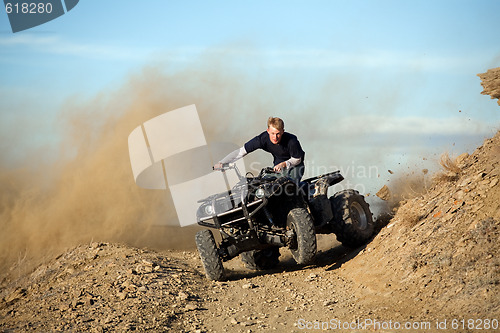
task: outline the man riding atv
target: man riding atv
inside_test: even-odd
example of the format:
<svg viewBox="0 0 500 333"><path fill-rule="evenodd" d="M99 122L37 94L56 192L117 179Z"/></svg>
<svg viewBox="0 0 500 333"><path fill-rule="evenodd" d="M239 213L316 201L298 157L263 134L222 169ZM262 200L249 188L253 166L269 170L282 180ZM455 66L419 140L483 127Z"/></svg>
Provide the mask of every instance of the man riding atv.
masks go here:
<svg viewBox="0 0 500 333"><path fill-rule="evenodd" d="M273 158L274 171L278 172L287 171L287 176L297 183L300 181L304 173L304 162L305 154L296 136L290 133L284 131L284 123L282 119L275 117L269 117L267 124L267 130L245 143L243 147L232 152L222 159L219 163L214 166L214 170L221 170L224 164L232 163L252 152L258 149L262 149L272 154Z"/></svg>
<svg viewBox="0 0 500 333"><path fill-rule="evenodd" d="M223 262L239 256L248 268L260 270L272 268L279 264L280 248L288 248L297 264L303 265L311 263L317 251L316 234L322 233L326 234L335 233L342 245L354 247L364 244L373 235L374 225L371 212L363 196L354 190L341 190L328 198L328 189L343 180L339 170L301 180L304 173L304 160L305 154L296 136L285 131L282 119L269 117L267 130L249 141L242 147L232 152L215 165L214 169L225 172L234 171L239 181L227 191L200 198L196 214L198 225L217 230L221 241L217 242L211 230L201 230L196 234L195 241L207 278L219 281L224 279ZM272 154L274 159L273 168L263 168L257 176L250 173L242 175L233 162L258 149L262 149Z"/></svg>

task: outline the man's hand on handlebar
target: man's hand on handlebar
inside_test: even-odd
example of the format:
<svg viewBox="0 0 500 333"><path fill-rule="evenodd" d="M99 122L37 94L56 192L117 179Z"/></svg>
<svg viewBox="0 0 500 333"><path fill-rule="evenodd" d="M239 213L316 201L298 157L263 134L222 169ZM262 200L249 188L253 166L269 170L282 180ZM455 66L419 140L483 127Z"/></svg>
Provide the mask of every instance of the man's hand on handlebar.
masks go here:
<svg viewBox="0 0 500 333"><path fill-rule="evenodd" d="M280 163L275 166L274 166L273 170L276 172L280 172L284 169L286 168L286 162L282 162Z"/></svg>
<svg viewBox="0 0 500 333"><path fill-rule="evenodd" d="M221 163L219 162L213 166L213 170L218 171L224 171L228 169L229 168L231 168L231 164L227 163Z"/></svg>

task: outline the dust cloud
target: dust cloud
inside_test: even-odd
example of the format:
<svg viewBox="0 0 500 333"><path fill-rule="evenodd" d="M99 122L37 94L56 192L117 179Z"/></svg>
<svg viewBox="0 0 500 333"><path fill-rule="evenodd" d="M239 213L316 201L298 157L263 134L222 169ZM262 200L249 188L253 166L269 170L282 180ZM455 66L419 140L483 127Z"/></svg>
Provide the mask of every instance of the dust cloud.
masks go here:
<svg viewBox="0 0 500 333"><path fill-rule="evenodd" d="M120 87L102 92L90 100L82 100L77 96L65 102L55 124L50 125L61 139L59 147L28 151L21 163L13 167L9 160L14 154L19 161L19 145L0 148L0 269L4 272L14 265L28 268L47 256L51 258L69 247L92 241L122 242L133 246L176 249L194 249L194 237L197 227L176 228L177 219L169 191L143 190L134 183L128 154L127 139L132 130L149 119L164 113L187 105L196 104L207 142L228 142L240 145L265 129L266 120L271 115L285 118L286 129L298 135L307 153L306 159L317 161L317 165L344 165L354 160L366 166L373 156L380 162L380 153L368 150L364 143L370 131L355 132L349 137L339 137L332 125L340 110L325 111L325 107L333 101L349 95L352 87L339 83L331 88L325 87L314 93L311 87L303 93L287 89L283 83L293 79L289 76L277 77L260 72L246 75L226 64L205 62L196 68L173 71L163 64L143 68L140 72L130 76ZM266 153L257 153L245 158L245 163L251 167L255 161L261 167L271 164L271 158ZM23 119L27 127L36 129L36 120ZM311 116L317 113L328 114L326 119L318 119ZM353 104L345 107L354 113ZM178 165L181 170L190 166Z"/></svg>
<svg viewBox="0 0 500 333"><path fill-rule="evenodd" d="M223 74L215 68L199 70L186 70L180 73L167 75L156 67L146 67L140 73L130 76L123 85L115 90L103 91L91 100L82 100L77 96L65 102L53 127L62 140L57 148L30 150L30 142L24 142L25 157L14 166L9 161L14 154L19 161L17 152L24 143L1 151L0 180L0 269L5 273L14 266L28 269L45 258L51 258L71 247L88 242L122 242L130 245L166 249L194 249L194 237L197 227L179 228L171 197L167 191L141 189L134 182L128 153L127 138L131 131L145 121L171 110L191 104L197 104L207 141L232 142L240 143L247 139L248 133L241 134L241 127L246 127L251 134L262 130L270 109L263 107L266 103L260 96L262 86L252 83L253 79ZM23 118L24 127L36 128L36 120L32 121ZM251 120L245 119L244 114L252 114ZM190 166L178 165L181 170ZM232 128L226 124L237 124Z"/></svg>

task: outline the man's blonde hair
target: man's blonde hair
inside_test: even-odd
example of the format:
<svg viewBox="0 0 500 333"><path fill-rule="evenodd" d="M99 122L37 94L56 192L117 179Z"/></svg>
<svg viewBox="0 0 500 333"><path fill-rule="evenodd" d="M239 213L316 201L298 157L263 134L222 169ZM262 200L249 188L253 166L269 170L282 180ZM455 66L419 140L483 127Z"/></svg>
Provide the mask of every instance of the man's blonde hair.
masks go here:
<svg viewBox="0 0 500 333"><path fill-rule="evenodd" d="M268 128L271 127L271 126L280 131L284 131L284 123L282 119L277 117L269 117L267 122Z"/></svg>

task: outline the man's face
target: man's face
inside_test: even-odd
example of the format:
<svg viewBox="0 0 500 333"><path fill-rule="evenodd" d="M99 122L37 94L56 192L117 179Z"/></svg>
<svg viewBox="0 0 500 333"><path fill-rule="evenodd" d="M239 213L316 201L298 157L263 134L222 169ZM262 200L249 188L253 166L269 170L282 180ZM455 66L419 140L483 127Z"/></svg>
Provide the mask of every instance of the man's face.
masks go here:
<svg viewBox="0 0 500 333"><path fill-rule="evenodd" d="M273 144L278 144L280 141L282 137L282 135L284 131L282 129L281 131L271 126L269 126L267 130L270 140Z"/></svg>

